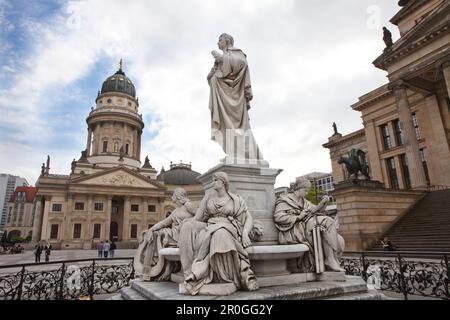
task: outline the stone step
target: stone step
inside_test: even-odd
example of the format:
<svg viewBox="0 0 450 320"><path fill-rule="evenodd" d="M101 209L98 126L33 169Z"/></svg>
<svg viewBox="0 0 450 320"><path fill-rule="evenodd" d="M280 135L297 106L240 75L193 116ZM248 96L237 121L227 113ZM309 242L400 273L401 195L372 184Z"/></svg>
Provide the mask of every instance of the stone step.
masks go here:
<svg viewBox="0 0 450 320"><path fill-rule="evenodd" d="M121 298L122 296L123 300L147 300L146 297L142 296L139 292L135 290L131 287L125 287L120 290Z"/></svg>
<svg viewBox="0 0 450 320"><path fill-rule="evenodd" d="M324 299L325 300L388 300L388 298L383 294L374 290L369 290L368 292L362 293L355 293L343 295L336 296Z"/></svg>
<svg viewBox="0 0 450 320"><path fill-rule="evenodd" d="M121 294L116 294L118 295L115 295L109 298L108 300L125 300L122 296Z"/></svg>
<svg viewBox="0 0 450 320"><path fill-rule="evenodd" d="M208 300L213 299L224 300L277 300L281 299L286 300L300 300L323 299L334 297L344 297L350 294L360 295L368 292L367 285L361 277L350 276L346 276L346 281L320 281L308 282L296 285L275 286L262 288L252 292L242 291L238 291L228 296L192 296L179 294L179 289L178 284L170 282L149 282L133 281L130 290L137 292L138 297L143 297L150 300Z"/></svg>

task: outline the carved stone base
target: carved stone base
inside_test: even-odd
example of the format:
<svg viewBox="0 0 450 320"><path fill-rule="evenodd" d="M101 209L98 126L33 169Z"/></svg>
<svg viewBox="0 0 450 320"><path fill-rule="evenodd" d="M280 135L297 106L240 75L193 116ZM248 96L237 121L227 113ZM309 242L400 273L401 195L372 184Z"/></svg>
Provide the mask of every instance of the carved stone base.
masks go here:
<svg viewBox="0 0 450 320"><path fill-rule="evenodd" d="M346 279L345 272L324 272L320 274L317 274L316 279L318 281L329 281L342 282L346 281Z"/></svg>
<svg viewBox="0 0 450 320"><path fill-rule="evenodd" d="M217 283L215 284L209 284L202 286L202 287L199 292L198 295L203 296L201 295L212 296L227 296L232 294L237 291L237 290L236 286L232 283ZM180 283L179 286L179 293L182 294L186 295L190 295L187 291L185 287L184 283Z"/></svg>

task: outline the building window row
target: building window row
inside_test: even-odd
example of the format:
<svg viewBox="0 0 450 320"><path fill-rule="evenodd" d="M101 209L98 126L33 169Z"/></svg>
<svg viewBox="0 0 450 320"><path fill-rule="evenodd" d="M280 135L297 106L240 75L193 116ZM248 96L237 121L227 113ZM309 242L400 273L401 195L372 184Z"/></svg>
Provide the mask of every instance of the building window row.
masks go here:
<svg viewBox="0 0 450 320"><path fill-rule="evenodd" d="M83 202L75 202L74 209L76 211L84 211L85 209L85 203ZM94 211L104 211L104 203L102 202L98 202L94 203ZM62 204L60 203L53 203L52 206L52 212L61 212L62 210ZM119 213L119 209L120 207L116 201L112 201L111 213ZM139 212L140 208L140 204L131 204L131 212ZM156 205L148 205L147 210L150 213L155 213L156 211Z"/></svg>
<svg viewBox="0 0 450 320"><path fill-rule="evenodd" d="M395 140L396 146L403 146L405 142L404 133L403 135L402 126L400 121L401 120L397 119L392 121L392 125L394 130L395 136ZM384 151L393 148L393 145L389 130L389 124L385 124L380 126L381 135L383 144ZM412 113L412 119L415 131L416 139L419 140L421 139L420 127L417 118L416 113Z"/></svg>

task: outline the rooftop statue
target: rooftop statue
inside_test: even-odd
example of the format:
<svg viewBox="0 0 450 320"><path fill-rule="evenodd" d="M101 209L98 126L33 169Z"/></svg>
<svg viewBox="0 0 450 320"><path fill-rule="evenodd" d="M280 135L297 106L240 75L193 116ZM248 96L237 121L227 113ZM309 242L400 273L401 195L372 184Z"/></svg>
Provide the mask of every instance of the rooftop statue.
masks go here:
<svg viewBox="0 0 450 320"><path fill-rule="evenodd" d="M383 27L383 40L385 43L386 47L391 47L393 45L392 34L387 28L388 27Z"/></svg>
<svg viewBox="0 0 450 320"><path fill-rule="evenodd" d="M234 47L234 40L232 36L225 33L219 36L218 47L224 53L221 54L214 50L212 54L214 58L214 65L207 77L210 88L209 106L211 113L212 140L220 144L227 155L233 158L263 159L256 142L251 131L248 112L250 108L250 102L253 98L251 86L249 69L246 56L242 50ZM235 151L235 139L237 136L238 146L237 151ZM247 137L248 142L245 141Z"/></svg>

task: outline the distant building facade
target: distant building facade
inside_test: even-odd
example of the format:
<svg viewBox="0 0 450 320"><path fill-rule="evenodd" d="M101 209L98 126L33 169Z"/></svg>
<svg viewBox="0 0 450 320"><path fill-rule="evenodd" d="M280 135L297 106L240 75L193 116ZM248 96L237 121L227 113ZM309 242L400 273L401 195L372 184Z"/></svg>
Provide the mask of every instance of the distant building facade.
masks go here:
<svg viewBox="0 0 450 320"><path fill-rule="evenodd" d="M203 187L195 178L200 174L192 170L191 165L181 164L171 164L169 171L161 170L160 175L152 166L147 156L141 166L141 137L144 124L142 117L138 112L139 104L133 83L125 74L120 66L119 70L105 80L96 99L96 107L92 109L87 118L88 136L86 147L79 159L72 162L70 175L50 174L50 158L43 164L40 176L36 184L37 190L36 212L34 221L33 241L43 240L48 241L56 248L79 248L92 249L99 241L116 240L119 248L133 248L137 246L139 236L142 232L166 217L175 207L171 200L173 190L178 187L184 187L192 201L200 201L204 194Z"/></svg>
<svg viewBox="0 0 450 320"><path fill-rule="evenodd" d="M8 174L0 174L0 208L1 212L0 221L0 229L3 229L6 223L7 215L7 205L17 186L27 186L29 185L26 179L21 177Z"/></svg>
<svg viewBox="0 0 450 320"><path fill-rule="evenodd" d="M334 190L334 184L333 186L334 181L333 174L331 173L315 172L314 172L298 177L297 179L301 178L306 179L310 181L312 186L316 186L317 190L321 190L324 193L328 195L330 192ZM332 204L334 202L334 198L331 196L331 200Z"/></svg>
<svg viewBox="0 0 450 320"><path fill-rule="evenodd" d="M388 83L360 97L358 102L352 105L353 110L360 112L365 127L357 131L344 135L336 131L323 146L329 149L334 180L338 214L341 226L340 230L346 241L346 250L363 250L371 246L401 216L429 190L450 188L450 19L450 1L440 0L412 0L402 3L402 8L390 21L399 28L401 38L394 42L385 40L386 47L381 55L373 62L376 67L387 72ZM338 163L340 158L350 153L352 149L359 149L365 152L367 163L370 169L371 181L348 180L345 166Z"/></svg>
<svg viewBox="0 0 450 320"><path fill-rule="evenodd" d="M37 188L33 187L17 187L7 204L7 215L5 229L8 239L15 237L30 238L31 240L36 204L36 198Z"/></svg>

